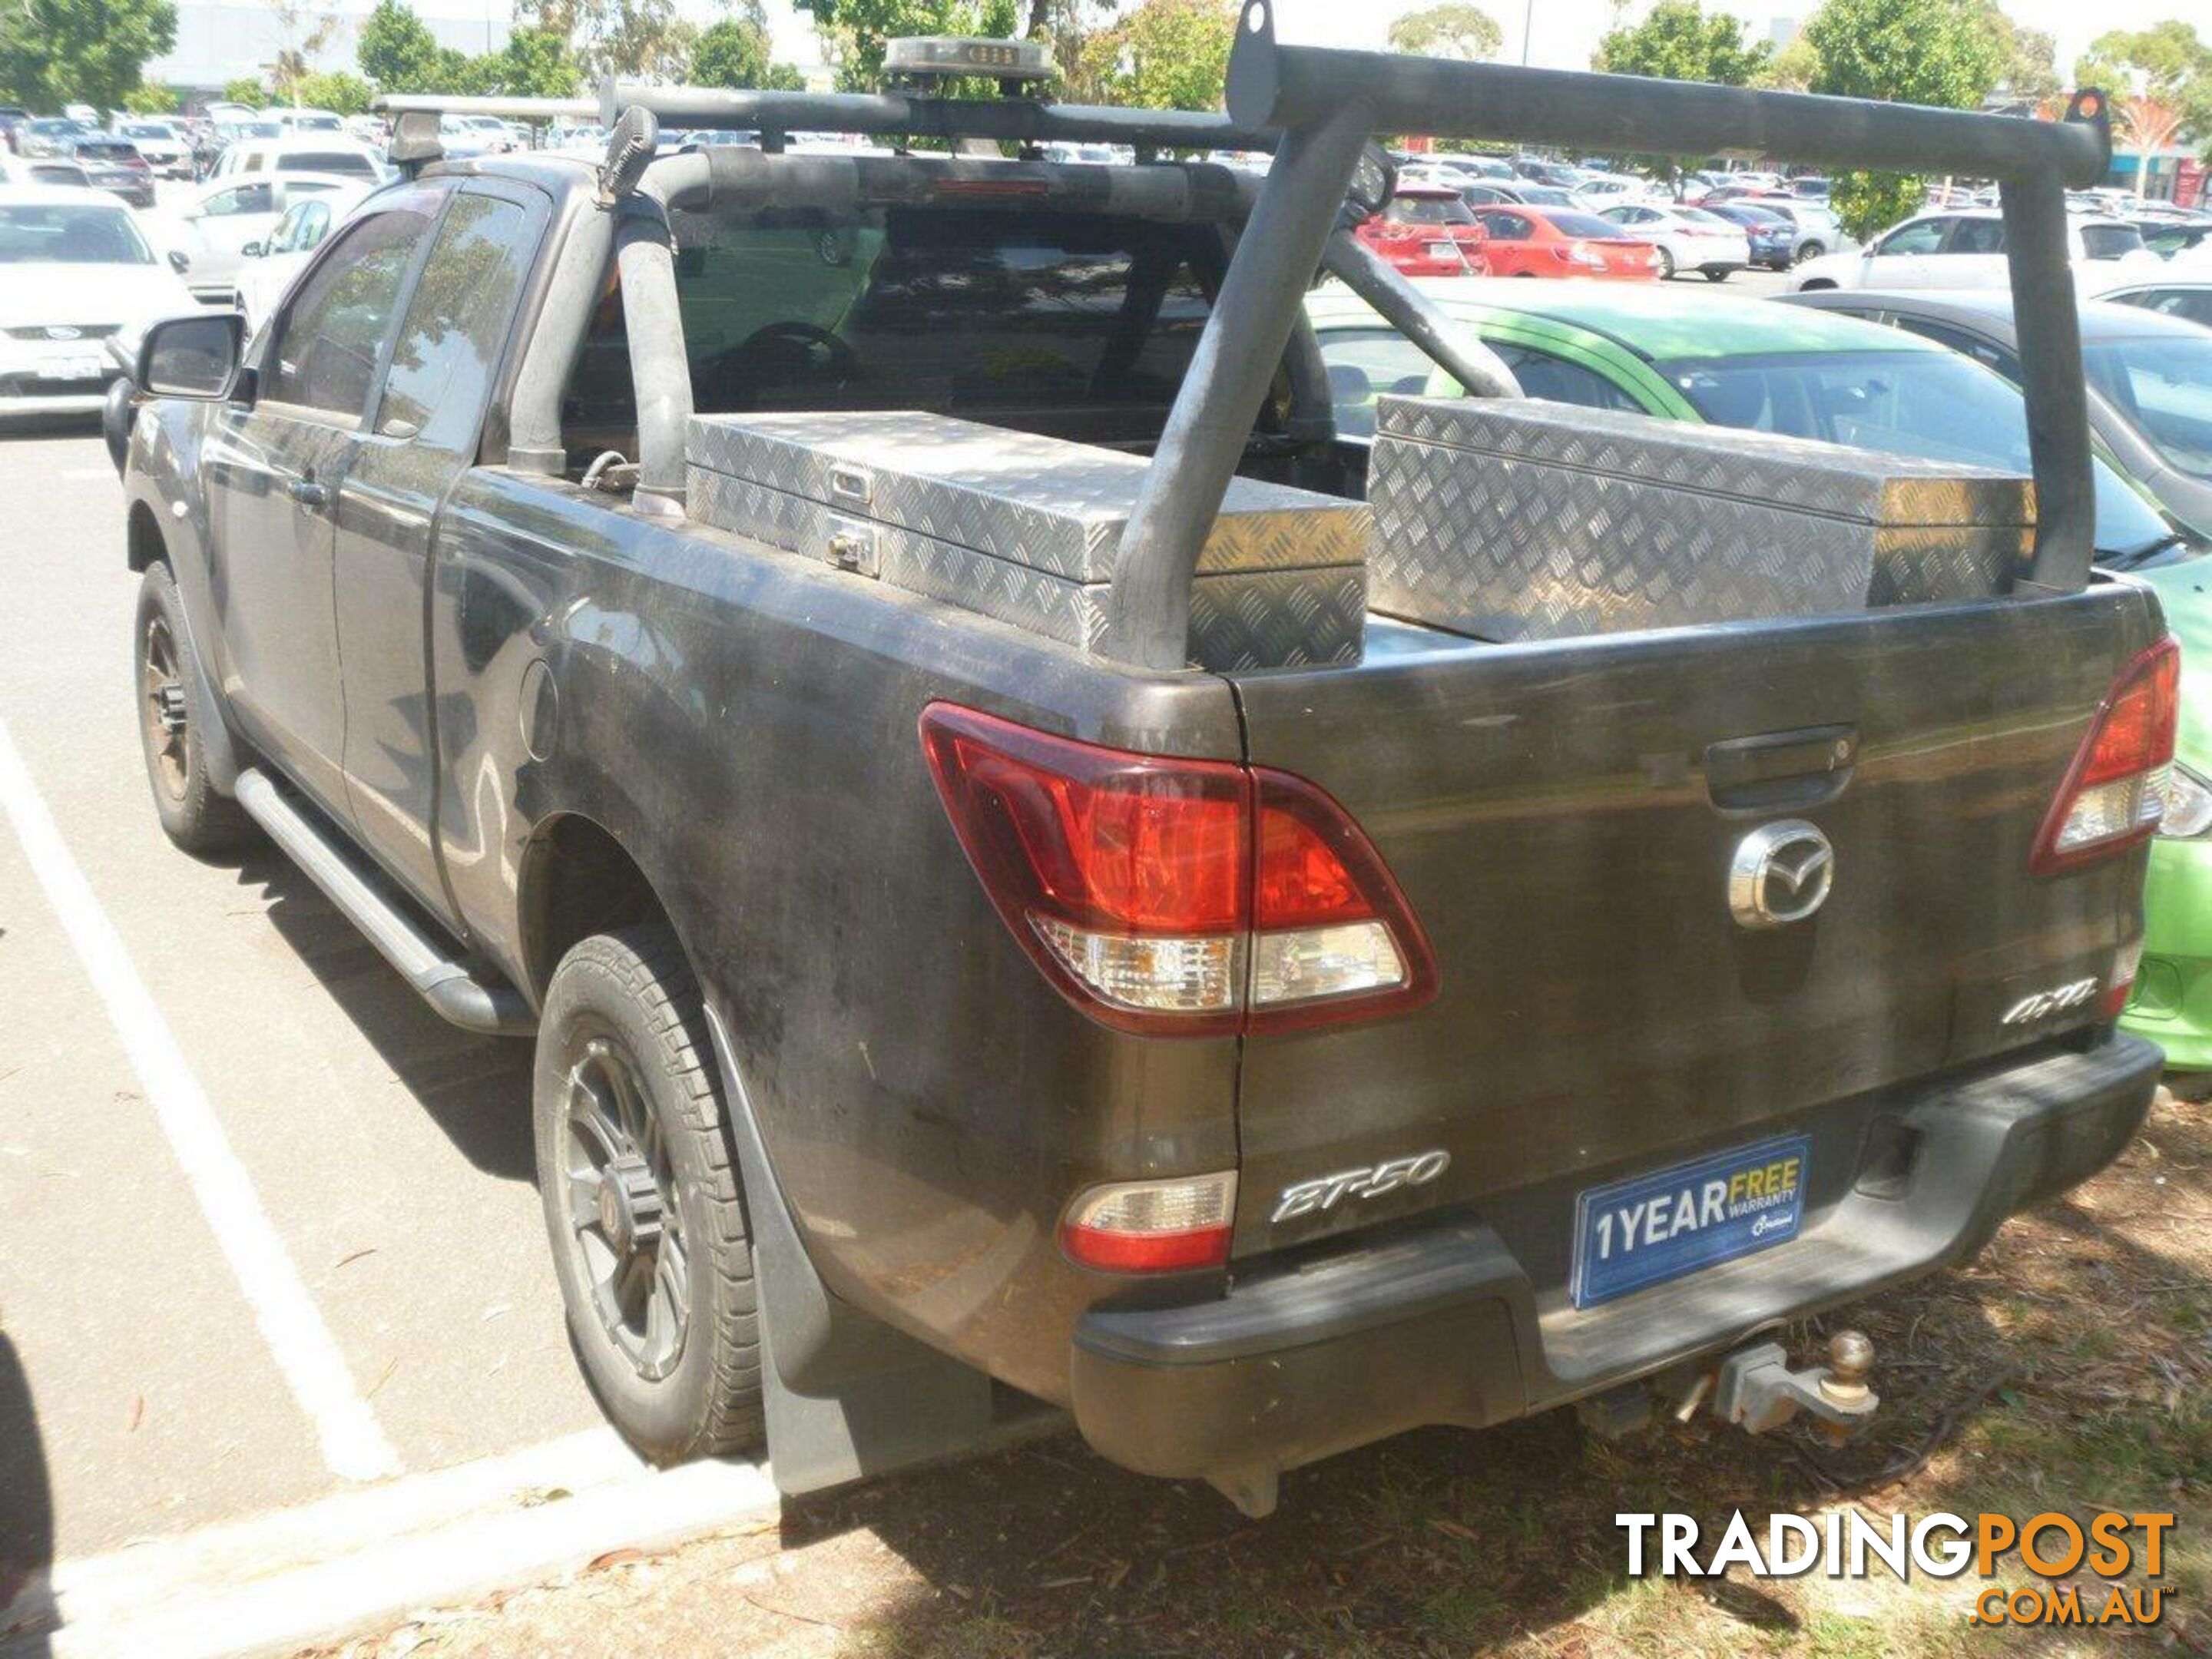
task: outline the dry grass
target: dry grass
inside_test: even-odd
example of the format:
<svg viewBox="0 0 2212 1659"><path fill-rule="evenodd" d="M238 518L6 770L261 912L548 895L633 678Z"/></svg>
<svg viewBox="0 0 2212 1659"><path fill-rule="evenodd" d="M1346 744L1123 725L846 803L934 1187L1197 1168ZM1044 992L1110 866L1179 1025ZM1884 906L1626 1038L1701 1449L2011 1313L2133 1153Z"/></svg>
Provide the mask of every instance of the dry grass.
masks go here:
<svg viewBox="0 0 2212 1659"><path fill-rule="evenodd" d="M2096 1182L2007 1227L1980 1262L1851 1310L1876 1340L1886 1406L1874 1437L1840 1453L1785 1434L1754 1440L1705 1420L1617 1443L1585 1437L1565 1413L1483 1434L1422 1432L1287 1477L1278 1516L1245 1522L1209 1491L1120 1474L1066 1440L787 1508L780 1535L714 1539L356 1644L356 1654L768 1654L781 1659L1106 1659L1109 1656L1863 1656L2212 1650L2212 1109L2162 1103L2142 1138ZM1703 1587L1627 1578L1615 1511L1688 1510L1717 1530L1730 1510L1810 1512L1845 1501L1874 1513L2112 1509L2177 1511L2167 1565L2168 1615L2157 1632L2044 1638L1969 1626L1964 1584L1730 1580Z"/></svg>

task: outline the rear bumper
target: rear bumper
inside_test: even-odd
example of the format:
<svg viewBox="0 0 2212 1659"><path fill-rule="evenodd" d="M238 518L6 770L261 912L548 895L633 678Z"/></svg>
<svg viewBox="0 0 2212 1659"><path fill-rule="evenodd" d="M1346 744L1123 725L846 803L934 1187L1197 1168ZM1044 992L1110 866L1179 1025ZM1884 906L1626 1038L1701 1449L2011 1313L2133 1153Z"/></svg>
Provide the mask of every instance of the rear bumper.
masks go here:
<svg viewBox="0 0 2212 1659"><path fill-rule="evenodd" d="M1574 1310L1554 1290L1540 1292L1498 1231L1466 1213L1244 1273L1225 1298L1172 1308L1091 1310L1075 1332L1072 1411L1087 1441L1104 1456L1144 1474L1229 1480L1273 1473L1425 1424L1488 1426L1729 1348L1772 1323L1860 1297L1976 1255L2005 1218L2095 1174L2124 1148L2143 1121L2162 1065L2157 1048L2121 1035L2086 1051L2055 1050L1866 1103L1861 1169L1792 1242L1588 1310Z"/></svg>

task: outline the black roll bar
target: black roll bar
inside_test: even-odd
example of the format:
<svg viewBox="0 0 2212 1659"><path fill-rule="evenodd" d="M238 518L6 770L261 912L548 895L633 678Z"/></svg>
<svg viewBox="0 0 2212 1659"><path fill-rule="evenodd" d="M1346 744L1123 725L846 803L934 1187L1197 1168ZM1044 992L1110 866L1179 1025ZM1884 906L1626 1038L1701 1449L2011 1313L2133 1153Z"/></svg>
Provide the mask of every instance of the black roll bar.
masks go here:
<svg viewBox="0 0 2212 1659"><path fill-rule="evenodd" d="M2098 182L2109 165L2110 137L2104 96L2084 89L2061 124L1856 100L1283 45L1276 40L1272 0L1246 0L1228 72L1229 119L1241 129L1280 128L1284 137L1129 521L1114 577L1109 649L1131 664L1167 670L1185 665L1190 584L1199 551L1266 394L1266 381L1239 367L1276 362L1298 318L1308 279L1319 266L1359 155L1351 134L1417 132L1464 138L1502 138L1645 153L1705 155L1735 148L1847 168L1962 173L1999 179L2039 508L2033 569L2020 591L2070 593L2087 584L2094 543L2093 479L2077 315L2068 253L2064 189Z"/></svg>
<svg viewBox="0 0 2212 1659"><path fill-rule="evenodd" d="M1124 144L1140 150L1273 150L1279 137L1272 131L1243 128L1224 114L1055 104L1020 99L994 100L951 100L890 92L874 94L813 94L647 84L608 77L601 82L599 107L602 120L610 124L622 110L635 106L651 112L665 128L758 131L763 149L777 151L791 134L807 132L874 134L945 139L969 138L1018 143L1093 143Z"/></svg>

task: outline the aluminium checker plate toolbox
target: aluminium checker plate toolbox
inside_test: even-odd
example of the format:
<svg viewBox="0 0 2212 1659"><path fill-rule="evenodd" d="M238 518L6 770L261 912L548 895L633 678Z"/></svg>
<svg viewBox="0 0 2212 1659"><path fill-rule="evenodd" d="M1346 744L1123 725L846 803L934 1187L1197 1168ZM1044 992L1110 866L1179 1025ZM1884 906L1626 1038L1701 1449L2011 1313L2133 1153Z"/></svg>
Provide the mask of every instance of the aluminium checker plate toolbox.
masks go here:
<svg viewBox="0 0 2212 1659"><path fill-rule="evenodd" d="M1095 649L1106 625L1109 585L1122 531L1148 464L1121 453L923 412L694 416L687 439L689 512L695 520L969 609L1081 649ZM1365 505L1241 477L1233 482L1200 559L1193 591L1189 659L1203 668L1243 670L1357 661L1363 641L1370 516Z"/></svg>
<svg viewBox="0 0 2212 1659"><path fill-rule="evenodd" d="M1536 400L1442 399L1387 395L1381 400L1367 491L1376 517L1370 604L1376 611L1487 641L1547 640L1641 629L1858 611L1874 606L2002 596L2027 565L2035 509L2032 482L2004 472L1786 437Z"/></svg>

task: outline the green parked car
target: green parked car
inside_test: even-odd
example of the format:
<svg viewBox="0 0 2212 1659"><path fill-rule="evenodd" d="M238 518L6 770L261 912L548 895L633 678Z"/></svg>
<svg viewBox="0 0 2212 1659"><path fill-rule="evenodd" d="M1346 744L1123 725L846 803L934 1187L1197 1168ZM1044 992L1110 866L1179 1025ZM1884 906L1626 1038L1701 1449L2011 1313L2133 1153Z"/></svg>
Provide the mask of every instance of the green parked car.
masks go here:
<svg viewBox="0 0 2212 1659"><path fill-rule="evenodd" d="M1761 302L1736 302L1650 285L1466 278L1416 283L1504 358L1529 396L2028 471L2025 416L2019 392L1996 374L1943 345L1852 317ZM2124 1025L2162 1044L2175 1070L2212 1070L2212 675L2185 673L2179 757L2149 872L2145 954ZM2100 459L2096 480L2098 563L2155 587L2187 663L2212 654L2212 565L2132 486ZM1332 284L1316 291L1307 304L1328 368L1340 431L1351 439L1372 434L1376 398L1389 392L1453 396L1458 386L1354 295Z"/></svg>

